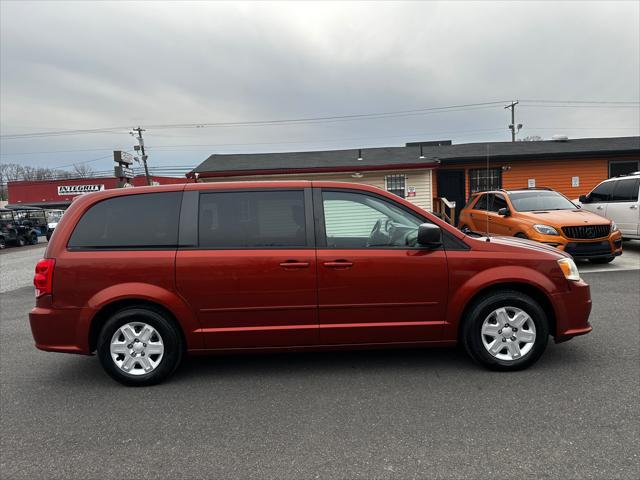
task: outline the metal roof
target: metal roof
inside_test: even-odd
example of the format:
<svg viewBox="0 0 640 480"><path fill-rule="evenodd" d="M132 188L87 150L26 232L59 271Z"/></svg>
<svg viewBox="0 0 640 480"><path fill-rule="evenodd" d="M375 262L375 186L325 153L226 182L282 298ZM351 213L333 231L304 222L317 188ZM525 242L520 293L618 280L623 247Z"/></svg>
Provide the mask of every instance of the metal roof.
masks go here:
<svg viewBox="0 0 640 480"><path fill-rule="evenodd" d="M422 159L420 155L420 146L410 146L321 151L270 153L246 154L213 154L187 175L197 173L201 176L262 174L313 171L354 171L385 167L400 167L404 168L433 167L439 163L446 164L487 159L502 159L515 160L564 158L579 158L599 156L640 155L640 136L632 137L588 138L557 141L551 140L527 142L492 142L429 146L422 146Z"/></svg>

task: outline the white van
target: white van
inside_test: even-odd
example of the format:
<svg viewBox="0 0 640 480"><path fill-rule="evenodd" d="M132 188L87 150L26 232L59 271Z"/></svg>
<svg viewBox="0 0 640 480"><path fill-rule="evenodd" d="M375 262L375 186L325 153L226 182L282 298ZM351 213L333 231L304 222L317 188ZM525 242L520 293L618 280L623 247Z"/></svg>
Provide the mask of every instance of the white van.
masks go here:
<svg viewBox="0 0 640 480"><path fill-rule="evenodd" d="M640 239L640 204L639 200L640 190L640 172L635 172L630 174L608 179L599 184L589 194L580 196L579 201L582 208L612 220L616 223L624 239Z"/></svg>

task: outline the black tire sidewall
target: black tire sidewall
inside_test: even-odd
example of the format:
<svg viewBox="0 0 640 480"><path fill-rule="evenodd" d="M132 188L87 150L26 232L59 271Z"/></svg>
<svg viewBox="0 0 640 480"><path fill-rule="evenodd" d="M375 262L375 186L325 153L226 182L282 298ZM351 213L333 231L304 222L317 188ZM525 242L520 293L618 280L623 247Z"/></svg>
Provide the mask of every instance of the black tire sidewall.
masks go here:
<svg viewBox="0 0 640 480"><path fill-rule="evenodd" d="M528 367L538 360L546 348L548 342L549 328L547 316L538 303L530 297L520 292L512 291L499 292L479 300L470 310L463 332L463 340L466 348L471 357L479 363L491 369L498 370L520 370ZM533 348L523 357L514 361L506 361L495 358L487 351L482 342L481 331L482 324L489 314L500 307L517 307L526 312L533 320L536 330L536 338Z"/></svg>
<svg viewBox="0 0 640 480"><path fill-rule="evenodd" d="M102 366L109 375L118 382L130 386L145 386L157 384L170 376L178 368L183 356L183 344L181 336L172 321L168 320L161 312L141 307L135 307L118 311L105 323L100 332L97 344L97 353ZM110 350L110 342L116 330L125 324L133 322L144 322L154 327L162 338L164 349L163 357L159 365L150 373L138 376L126 374L112 360Z"/></svg>
<svg viewBox="0 0 640 480"><path fill-rule="evenodd" d="M615 258L613 255L612 257L608 257L602 258L603 257L597 258L589 258L589 260L591 263L598 264L606 264L612 262Z"/></svg>

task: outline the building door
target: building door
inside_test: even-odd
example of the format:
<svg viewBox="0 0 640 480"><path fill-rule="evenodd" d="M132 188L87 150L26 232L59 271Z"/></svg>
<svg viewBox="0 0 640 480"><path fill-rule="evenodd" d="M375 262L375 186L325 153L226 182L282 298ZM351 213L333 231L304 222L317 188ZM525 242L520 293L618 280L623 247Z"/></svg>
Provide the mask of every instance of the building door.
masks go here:
<svg viewBox="0 0 640 480"><path fill-rule="evenodd" d="M454 224L457 224L460 212L466 203L465 188L465 170L457 170L441 169L437 171L437 188L438 196L447 198L450 201L455 201L456 203Z"/></svg>

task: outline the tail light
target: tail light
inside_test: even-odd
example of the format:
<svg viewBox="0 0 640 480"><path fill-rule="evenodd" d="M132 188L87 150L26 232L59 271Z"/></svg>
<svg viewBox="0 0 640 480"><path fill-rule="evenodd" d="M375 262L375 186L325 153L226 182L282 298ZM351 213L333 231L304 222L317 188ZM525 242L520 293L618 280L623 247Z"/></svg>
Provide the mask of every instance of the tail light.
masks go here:
<svg viewBox="0 0 640 480"><path fill-rule="evenodd" d="M53 274L55 263L55 259L42 259L37 264L35 268L35 273L33 282L35 287L35 294L36 298L49 294L52 294L53 278Z"/></svg>

